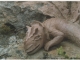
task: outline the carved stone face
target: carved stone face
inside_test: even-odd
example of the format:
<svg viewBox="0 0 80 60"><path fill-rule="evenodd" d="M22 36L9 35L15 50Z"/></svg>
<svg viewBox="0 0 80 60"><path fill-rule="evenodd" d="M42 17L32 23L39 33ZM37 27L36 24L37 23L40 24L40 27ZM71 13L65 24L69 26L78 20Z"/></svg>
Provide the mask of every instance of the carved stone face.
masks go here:
<svg viewBox="0 0 80 60"><path fill-rule="evenodd" d="M28 30L26 34L26 38L24 44L25 51L29 54L32 54L39 50L42 46L43 47L44 40L45 36L44 38L45 34L42 32L44 32L43 28L40 22L35 22L35 23L30 26L32 27L27 26Z"/></svg>

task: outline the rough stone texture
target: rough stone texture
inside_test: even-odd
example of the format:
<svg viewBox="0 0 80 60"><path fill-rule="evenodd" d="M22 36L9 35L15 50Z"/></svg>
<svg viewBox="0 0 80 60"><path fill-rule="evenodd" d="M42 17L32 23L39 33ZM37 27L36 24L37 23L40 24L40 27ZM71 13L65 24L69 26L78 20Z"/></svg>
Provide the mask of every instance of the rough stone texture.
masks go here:
<svg viewBox="0 0 80 60"><path fill-rule="evenodd" d="M30 24L33 20L37 20L42 22L43 21L52 17L59 18L64 18L69 21L79 23L80 25L80 17L79 19L80 15L79 16L80 12L80 2L69 2L71 1L67 2L46 2L48 1L42 2L43 1L37 2L32 2L34 1L29 2L25 1L27 2L22 1L24 2L17 1L13 2L14 1L9 1L1 2L0 0L0 59L22 59L26 58L27 59L37 59L35 58L42 59L46 59L61 58L80 58L80 48L76 46L72 43L69 41L64 41L60 44L57 46L51 48L50 51L47 52L46 50L45 52L43 48L39 51L36 53L32 55L27 55L27 53L25 53L23 45L25 33L27 31L26 26L26 25L30 25ZM57 54L60 53L56 50L60 48L60 46L62 46L64 51L65 51L67 56L68 57L64 56ZM78 19L77 17L78 15Z"/></svg>

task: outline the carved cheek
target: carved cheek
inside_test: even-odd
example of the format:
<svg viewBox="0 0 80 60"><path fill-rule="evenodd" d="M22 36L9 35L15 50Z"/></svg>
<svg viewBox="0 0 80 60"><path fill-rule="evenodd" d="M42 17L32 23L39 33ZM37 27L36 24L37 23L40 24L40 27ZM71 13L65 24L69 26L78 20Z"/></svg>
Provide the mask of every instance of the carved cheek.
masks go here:
<svg viewBox="0 0 80 60"><path fill-rule="evenodd" d="M32 47L34 45L32 44L31 44L27 46L26 50Z"/></svg>
<svg viewBox="0 0 80 60"><path fill-rule="evenodd" d="M32 47L33 46L32 42L28 41L26 42L25 40L24 45L24 47L26 50Z"/></svg>

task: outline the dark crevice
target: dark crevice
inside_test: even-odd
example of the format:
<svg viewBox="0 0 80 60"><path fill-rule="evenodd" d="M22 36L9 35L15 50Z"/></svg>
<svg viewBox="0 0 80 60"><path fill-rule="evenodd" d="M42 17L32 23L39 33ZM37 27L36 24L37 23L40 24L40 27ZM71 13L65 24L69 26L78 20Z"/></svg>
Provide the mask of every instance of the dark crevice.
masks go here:
<svg viewBox="0 0 80 60"><path fill-rule="evenodd" d="M44 20L52 18L51 16L42 14L43 13L37 13L33 16L32 17L32 18L40 21L41 22L45 21Z"/></svg>
<svg viewBox="0 0 80 60"><path fill-rule="evenodd" d="M69 1L67 3L67 9L69 9L68 14L71 15L71 7L72 3L73 2Z"/></svg>
<svg viewBox="0 0 80 60"><path fill-rule="evenodd" d="M4 25L8 26L10 29L11 34L12 33L16 33L16 27L13 25L9 23L5 23Z"/></svg>
<svg viewBox="0 0 80 60"><path fill-rule="evenodd" d="M13 25L9 23L5 23L6 26L10 27L11 30L15 30L16 29Z"/></svg>

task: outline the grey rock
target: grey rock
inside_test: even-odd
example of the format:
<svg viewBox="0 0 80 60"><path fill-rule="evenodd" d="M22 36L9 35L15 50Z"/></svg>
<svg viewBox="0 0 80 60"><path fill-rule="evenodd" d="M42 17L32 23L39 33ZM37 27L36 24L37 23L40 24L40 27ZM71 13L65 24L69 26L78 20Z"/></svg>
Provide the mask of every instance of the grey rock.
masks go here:
<svg viewBox="0 0 80 60"><path fill-rule="evenodd" d="M50 51L48 51L48 52L43 49L43 48L34 54L33 55L29 55L25 52L24 47L24 41L23 39L27 30L26 25L31 25L29 24L35 20L41 21L41 22L52 17L59 17L60 19L61 15L60 13L61 11L61 13L65 16L63 17L67 18L71 17L66 15L69 15L69 7L67 10L66 6L67 8L67 3L65 2L55 2L54 5L49 3L50 2L24 2L4 1L5 2L0 1L0 27L1 27L6 24L10 27L11 30L12 28L12 31L9 31L12 33L8 34L1 34L0 32L0 59L4 60L7 59L11 58L12 59L46 59L61 58L66 58L63 56L59 56L57 50L60 46L63 46L64 50L65 50L67 55L70 57L80 58L80 50L79 52L80 48L75 46L73 45L75 44L70 43L65 41L60 44L57 46L52 47ZM77 10L73 8L70 8L76 13L72 13L72 17L71 18L77 14L76 12L78 9ZM78 8L77 7L77 2L75 5L73 2L74 7ZM60 8L59 9L59 10L56 8L55 5ZM59 13L59 11L60 10L60 11Z"/></svg>
<svg viewBox="0 0 80 60"><path fill-rule="evenodd" d="M15 44L16 40L17 41L15 36L11 36L9 39L9 44Z"/></svg>
<svg viewBox="0 0 80 60"><path fill-rule="evenodd" d="M39 7L43 6L43 3L37 3L37 5L33 4L36 6L37 6L35 10L31 9L31 7L27 5L26 7L21 7L18 5L16 5L16 2L0 2L1 4L0 11L1 9L0 13L1 11L0 15L1 19L0 17L0 23L5 23L3 24L8 23L9 23L15 27L17 31L18 30L25 28L25 26L30 24L30 22L34 21L32 20L37 20L41 21L45 20L46 16L47 18L48 16L43 14L43 13L38 10ZM2 5L2 3L3 3L3 4Z"/></svg>

